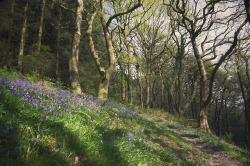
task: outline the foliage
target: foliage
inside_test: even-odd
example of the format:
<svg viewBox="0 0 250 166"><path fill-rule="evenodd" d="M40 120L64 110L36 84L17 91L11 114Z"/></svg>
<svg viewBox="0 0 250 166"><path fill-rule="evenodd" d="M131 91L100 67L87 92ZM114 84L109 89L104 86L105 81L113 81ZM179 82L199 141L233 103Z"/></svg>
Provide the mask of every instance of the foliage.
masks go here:
<svg viewBox="0 0 250 166"><path fill-rule="evenodd" d="M24 69L25 73L30 74L37 75L38 77L42 77L42 78L46 76L48 77L48 76L52 78L54 76L53 73L55 61L54 55L51 52L51 50L49 46L47 45L40 45L41 50L39 54L38 55L37 50L38 44L36 43L34 44L33 44L29 54L25 56L24 55L23 61L24 65Z"/></svg>

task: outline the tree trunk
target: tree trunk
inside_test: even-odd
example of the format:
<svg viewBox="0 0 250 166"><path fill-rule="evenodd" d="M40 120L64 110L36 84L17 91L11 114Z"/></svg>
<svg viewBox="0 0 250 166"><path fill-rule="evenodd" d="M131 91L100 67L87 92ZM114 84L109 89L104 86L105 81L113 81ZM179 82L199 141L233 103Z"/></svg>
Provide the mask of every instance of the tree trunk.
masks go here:
<svg viewBox="0 0 250 166"><path fill-rule="evenodd" d="M121 102L125 102L127 101L126 98L126 83L127 77L126 80L123 78L127 76L124 74L124 70L122 65L120 61L118 61L118 64L120 68L120 75L121 73L120 78L120 100Z"/></svg>
<svg viewBox="0 0 250 166"><path fill-rule="evenodd" d="M196 108L197 108L196 105L196 101L195 100L191 103L192 115L193 119L198 119L198 113L196 112L198 112Z"/></svg>
<svg viewBox="0 0 250 166"><path fill-rule="evenodd" d="M130 103L132 106L133 102L133 89L132 80L131 82L130 91L131 89L130 94Z"/></svg>
<svg viewBox="0 0 250 166"><path fill-rule="evenodd" d="M37 53L40 54L41 44L42 39L43 27L44 13L45 8L46 0L43 0L41 13L40 22L39 28L38 39L38 44Z"/></svg>
<svg viewBox="0 0 250 166"><path fill-rule="evenodd" d="M161 109L164 110L164 82L162 74L162 70L160 68L160 72L161 84Z"/></svg>
<svg viewBox="0 0 250 166"><path fill-rule="evenodd" d="M123 102L124 101L123 94L123 73L121 69L120 76L120 102Z"/></svg>
<svg viewBox="0 0 250 166"><path fill-rule="evenodd" d="M221 104L219 110L218 108L217 117L217 135L220 136L221 136L221 117L222 105L223 101L221 99Z"/></svg>
<svg viewBox="0 0 250 166"><path fill-rule="evenodd" d="M59 17L57 25L57 45L56 60L56 77L58 81L60 78L59 72L60 52L60 47L61 31L61 27L62 13L61 8L58 9L59 15Z"/></svg>
<svg viewBox="0 0 250 166"><path fill-rule="evenodd" d="M14 12L15 0L11 0L10 3L10 26L8 36L9 52L4 56L8 56L6 57L5 58L5 62L7 63L4 63L4 69L12 68L12 64L13 58L12 60L13 52L13 46L12 42L13 34L13 18Z"/></svg>
<svg viewBox="0 0 250 166"><path fill-rule="evenodd" d="M247 144L249 145L250 141L249 143L248 134L248 123L246 117L245 120L245 139Z"/></svg>
<svg viewBox="0 0 250 166"><path fill-rule="evenodd" d="M124 81L123 91L124 89L123 93L125 94L123 94L125 103L127 104L128 102L128 88L129 88L127 83L127 79L126 79ZM126 78L126 75L125 77Z"/></svg>
<svg viewBox="0 0 250 166"><path fill-rule="evenodd" d="M73 41L72 46L72 53L69 62L69 68L71 85L72 89L78 93L79 93L83 92L81 90L79 78L78 64L79 52L79 46L81 34L82 12L83 14L83 1L81 0L77 0L77 7L75 25L75 29Z"/></svg>
<svg viewBox="0 0 250 166"><path fill-rule="evenodd" d="M140 93L140 102L142 109L144 106L143 93L143 87L141 79L139 79L139 83Z"/></svg>
<svg viewBox="0 0 250 166"><path fill-rule="evenodd" d="M190 97L184 106L185 107L182 107L180 111L181 115L181 116L185 116L184 115L188 109L195 98L196 94L197 84L198 82L197 75L195 72L194 76L194 80L192 89L192 93Z"/></svg>
<svg viewBox="0 0 250 166"><path fill-rule="evenodd" d="M28 4L28 0L27 0L24 10L24 20L22 30L21 37L20 46L18 60L18 71L21 75L22 71L22 66L23 68L22 61L24 51L25 41L25 40L27 25L27 16Z"/></svg>
<svg viewBox="0 0 250 166"><path fill-rule="evenodd" d="M151 86L151 69L150 62L147 62L147 68L146 83L146 108L149 108L151 103L150 104L151 100L151 92L150 94L151 89L150 84Z"/></svg>
<svg viewBox="0 0 250 166"><path fill-rule="evenodd" d="M211 132L209 126L207 118L207 107L205 107L205 106L201 104L200 113L199 120L199 124L200 128L208 132Z"/></svg>
<svg viewBox="0 0 250 166"><path fill-rule="evenodd" d="M210 129L208 122L207 116L207 112L206 95L206 74L202 76L201 77L201 81L202 79L201 83L200 92L201 90L200 95L200 120L199 127L204 130L208 132L211 132Z"/></svg>
<svg viewBox="0 0 250 166"><path fill-rule="evenodd" d="M177 78L174 83L174 91L173 95L174 99L175 110L178 116L180 116L180 94L179 83L179 79Z"/></svg>
<svg viewBox="0 0 250 166"><path fill-rule="evenodd" d="M142 82L140 77L139 68L139 64L136 65L137 80L139 88L140 103L140 104L143 109L144 104L143 103L143 91Z"/></svg>
<svg viewBox="0 0 250 166"><path fill-rule="evenodd" d="M207 79L205 70L201 69L203 74L201 74L201 78L200 93L200 108L199 123L199 127L204 130L208 132L211 132L210 129L208 122L207 113L206 95L206 81Z"/></svg>
<svg viewBox="0 0 250 166"><path fill-rule="evenodd" d="M216 97L215 102L214 118L213 119L214 129L216 132L217 126L217 122L218 108L218 100Z"/></svg>
<svg viewBox="0 0 250 166"><path fill-rule="evenodd" d="M227 100L229 98L225 98L225 106L226 116L227 130L227 134L228 134L232 133L230 131L230 120L228 115L228 111Z"/></svg>
<svg viewBox="0 0 250 166"><path fill-rule="evenodd" d="M133 104L133 99L132 90L132 86L131 71L131 67L132 53L131 49L128 45L128 61L129 59L128 64L128 85L129 89L128 87L128 93L129 93L128 97L130 97L129 100L130 104Z"/></svg>
<svg viewBox="0 0 250 166"><path fill-rule="evenodd" d="M103 99L107 99L108 95L109 81L109 79L105 79L104 77L104 80L102 80L99 86L98 97L98 98Z"/></svg>
<svg viewBox="0 0 250 166"><path fill-rule="evenodd" d="M200 107L199 124L199 128L200 128L208 132L211 132L210 129L208 122L207 115L207 107L210 101L206 100L206 88L207 78L207 74L204 63L200 54L198 48L197 44L194 38L191 35L191 41L194 52L195 57L198 64L199 69L200 73Z"/></svg>
<svg viewBox="0 0 250 166"><path fill-rule="evenodd" d="M108 91L109 83L111 76L112 75L115 68L116 59L114 51L110 34L108 27L106 25L105 17L105 13L104 0L100 0L101 10L101 23L102 25L105 38L107 50L108 52L109 62L109 66L105 73L105 78L103 78L99 87L98 98L105 99L107 99L108 95Z"/></svg>
<svg viewBox="0 0 250 166"><path fill-rule="evenodd" d="M108 51L110 59L110 62L109 67L106 71L104 77L102 79L99 87L98 98L103 99L107 99L108 95L108 91L109 83L110 79L115 67L115 61L116 63L115 55L113 49L112 42L110 36L110 35L107 31L105 34L106 44L107 42Z"/></svg>
<svg viewBox="0 0 250 166"><path fill-rule="evenodd" d="M247 79L246 81L248 82L243 82L243 79L240 72L240 66L239 62L240 58L239 60L240 57L238 57L237 62L237 73L240 87L242 96L244 103L244 107L245 107L244 109L247 127L248 129L248 133L250 136L250 90L249 92L250 79L248 70L249 70L248 64L248 60L246 59L244 59L246 64L245 74L246 74Z"/></svg>

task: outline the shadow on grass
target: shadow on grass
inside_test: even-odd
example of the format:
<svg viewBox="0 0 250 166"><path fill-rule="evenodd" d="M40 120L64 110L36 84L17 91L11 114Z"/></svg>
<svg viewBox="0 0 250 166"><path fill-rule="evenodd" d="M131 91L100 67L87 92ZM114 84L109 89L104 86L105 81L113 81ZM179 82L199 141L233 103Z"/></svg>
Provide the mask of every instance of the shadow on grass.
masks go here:
<svg viewBox="0 0 250 166"><path fill-rule="evenodd" d="M22 114L19 108L18 103L12 102L10 103L5 100L4 101L1 95L0 102L0 137L0 150L1 160L0 165L27 165L49 165L72 165L75 161L73 156L82 156L82 163L77 162L74 164L83 165L97 165L97 163L85 154L86 145L85 147L71 130L70 132L65 126L63 122L55 122L51 120L45 120L41 122L41 118L28 114ZM46 138L48 142L43 142L41 138ZM28 136L26 140L22 139L26 136L24 135ZM60 139L59 135L61 135L61 141ZM67 139L63 138L67 136ZM71 156L67 156L68 153Z"/></svg>

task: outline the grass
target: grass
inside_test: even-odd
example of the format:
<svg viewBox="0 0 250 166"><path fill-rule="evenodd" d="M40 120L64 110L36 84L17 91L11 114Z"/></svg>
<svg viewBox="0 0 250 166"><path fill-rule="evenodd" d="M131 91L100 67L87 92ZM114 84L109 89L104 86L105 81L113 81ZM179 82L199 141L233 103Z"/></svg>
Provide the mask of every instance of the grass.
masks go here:
<svg viewBox="0 0 250 166"><path fill-rule="evenodd" d="M53 86L54 84L40 81L36 78L19 76L17 73L0 70L0 154L1 158L0 165L34 165L38 166L49 165L191 165L206 165L202 162L203 157L195 157L198 153L191 143L186 141L180 136L154 122L148 120L139 114L141 110L137 107L132 110L125 107L121 104L109 101L104 101L88 95L78 95L64 89ZM161 121L166 122L163 118Z"/></svg>

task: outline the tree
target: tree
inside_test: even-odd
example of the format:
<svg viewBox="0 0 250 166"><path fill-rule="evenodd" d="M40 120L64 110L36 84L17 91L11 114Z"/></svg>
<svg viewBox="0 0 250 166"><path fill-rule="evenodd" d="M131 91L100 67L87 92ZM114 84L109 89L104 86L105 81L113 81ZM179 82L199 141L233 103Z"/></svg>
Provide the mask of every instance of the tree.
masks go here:
<svg viewBox="0 0 250 166"><path fill-rule="evenodd" d="M247 23L247 19L244 19L243 13L244 7L236 1L230 1L230 3L223 1L209 1L203 2L196 0L192 3L188 1L184 0L177 0L169 2L164 2L168 9L176 13L170 18L173 20L181 23L181 24L186 30L189 34L190 40L199 70L200 74L200 105L199 126L206 131L210 132L210 130L207 118L207 108L211 100L213 93L213 84L215 77L217 71L221 65L231 54L237 45L239 33ZM217 63L214 63L214 67L210 78L208 78L207 67L206 69L205 62L217 59ZM224 28L222 32L216 33L219 25ZM232 20L237 20L241 26L235 26ZM219 51L223 46L225 51ZM222 15L222 13L227 12L230 14L226 15L227 14ZM209 81L209 87L207 90L207 84ZM213 35L209 34L213 31ZM232 7L236 10L231 10Z"/></svg>
<svg viewBox="0 0 250 166"><path fill-rule="evenodd" d="M42 0L42 7L41 12L40 23L39 28L38 39L38 43L37 54L40 54L40 52L42 40L43 27L44 13L45 8L46 0Z"/></svg>
<svg viewBox="0 0 250 166"><path fill-rule="evenodd" d="M62 12L61 8L58 9L59 17L57 24L57 47L56 56L57 54L56 59L56 75L57 81L60 77L59 76L59 66L60 54L60 50L61 44L60 46L61 34L61 28L62 16Z"/></svg>
<svg viewBox="0 0 250 166"><path fill-rule="evenodd" d="M100 11L99 9L100 14L100 18L106 43L107 53L108 51L109 64L106 70L100 60L100 58L95 48L95 45L93 40L92 33L93 28L92 27L94 19L98 11L95 7L94 12L90 13L85 10L88 16L87 20L88 24L88 28L87 32L89 41L89 44L92 56L94 58L96 65L101 77L101 81L99 87L98 94L98 98L102 99L106 99L108 96L108 91L110 79L113 72L115 68L116 61L116 57L114 51L113 45L111 37L110 28L109 30L112 21L116 18L134 11L142 5L141 0L140 0L132 7L124 11L119 12L109 17L108 21L106 21L105 16L105 5L104 0L100 0Z"/></svg>
<svg viewBox="0 0 250 166"><path fill-rule="evenodd" d="M146 76L146 102L145 107L148 108L152 108L153 104L153 92L153 83L152 79L153 73L152 73L154 66L159 59L165 55L166 48L165 47L165 41L166 33L164 28L166 25L166 21L162 18L164 18L164 9L162 8L156 8L152 9L152 13L151 19L146 19L146 21L144 21L143 25L136 28L136 38L134 39L138 46L137 47L138 56L141 57L142 60L141 60L144 64L143 68L145 68L144 73Z"/></svg>
<svg viewBox="0 0 250 166"><path fill-rule="evenodd" d="M26 3L26 4L24 8L23 24L21 34L21 37L20 46L18 60L18 72L21 73L22 73L23 62L22 57L23 59L24 49L25 43L25 39L27 27L27 14L29 1L27 0Z"/></svg>
<svg viewBox="0 0 250 166"><path fill-rule="evenodd" d="M81 34L82 15L83 13L83 0L77 0L77 7L75 19L75 29L72 46L72 53L69 62L69 66L70 80L72 89L76 91L77 93L81 93L82 91L80 86L79 75L78 65L79 57L79 46Z"/></svg>
<svg viewBox="0 0 250 166"><path fill-rule="evenodd" d="M236 57L237 73L238 79L240 87L241 93L244 103L244 110L246 122L247 122L249 136L250 134L250 78L249 71L250 73L249 62L250 58L246 53L248 53L244 51L239 48L236 53L235 59Z"/></svg>

